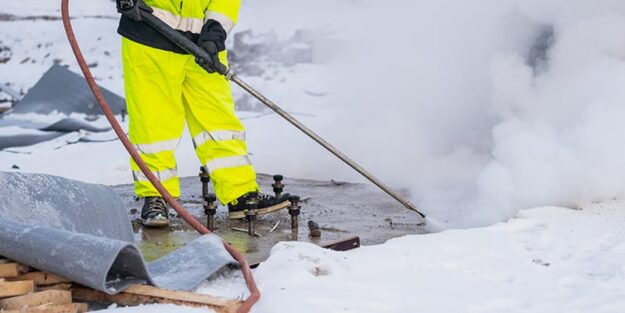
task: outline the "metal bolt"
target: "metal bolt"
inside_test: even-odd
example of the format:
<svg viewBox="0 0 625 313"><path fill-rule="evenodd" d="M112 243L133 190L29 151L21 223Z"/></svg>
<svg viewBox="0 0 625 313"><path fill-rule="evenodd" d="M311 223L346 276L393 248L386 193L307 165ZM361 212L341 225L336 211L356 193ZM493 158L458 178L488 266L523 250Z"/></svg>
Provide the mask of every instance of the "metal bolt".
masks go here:
<svg viewBox="0 0 625 313"><path fill-rule="evenodd" d="M204 197L208 196L208 184L210 181L210 177L208 173L208 172L204 166L202 166L201 168L200 166L200 171L199 175L202 185L202 197Z"/></svg>
<svg viewBox="0 0 625 313"><path fill-rule="evenodd" d="M204 197L204 209L205 213L207 216L207 227L210 231L214 231L215 227L214 226L214 222L216 213L217 203L216 204L217 199L215 195L214 194L210 194Z"/></svg>
<svg viewBox="0 0 625 313"><path fill-rule="evenodd" d="M301 212L301 206L299 205L300 197L298 196L290 196L288 200L292 203L291 204L288 209L291 216L291 227L292 231L297 231L298 227L298 217Z"/></svg>
<svg viewBox="0 0 625 313"><path fill-rule="evenodd" d="M282 175L275 175L273 176L274 182L272 185L274 193L275 193L275 197L278 198L280 197L283 191L285 186L282 182L284 178Z"/></svg>
<svg viewBox="0 0 625 313"><path fill-rule="evenodd" d="M257 195L249 198L246 202L246 209L245 213L246 219L248 222L248 235L253 236L254 236L255 232L255 222L257 218L257 213L258 203L259 203Z"/></svg>

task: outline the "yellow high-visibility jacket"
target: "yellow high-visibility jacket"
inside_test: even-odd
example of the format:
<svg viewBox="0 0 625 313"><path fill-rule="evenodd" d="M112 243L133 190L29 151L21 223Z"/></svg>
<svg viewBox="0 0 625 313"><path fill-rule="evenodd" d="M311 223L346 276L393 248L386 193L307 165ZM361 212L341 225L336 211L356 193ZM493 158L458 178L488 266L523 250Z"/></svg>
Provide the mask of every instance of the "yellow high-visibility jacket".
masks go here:
<svg viewBox="0 0 625 313"><path fill-rule="evenodd" d="M182 33L189 38L196 41L203 25L209 20L215 20L219 22L228 34L237 22L241 0L144 0L144 2L154 10L153 14L158 17L170 26ZM127 17L122 16L118 30L119 34L131 40L154 48L181 53L186 53L159 33L144 23L140 22L136 22Z"/></svg>

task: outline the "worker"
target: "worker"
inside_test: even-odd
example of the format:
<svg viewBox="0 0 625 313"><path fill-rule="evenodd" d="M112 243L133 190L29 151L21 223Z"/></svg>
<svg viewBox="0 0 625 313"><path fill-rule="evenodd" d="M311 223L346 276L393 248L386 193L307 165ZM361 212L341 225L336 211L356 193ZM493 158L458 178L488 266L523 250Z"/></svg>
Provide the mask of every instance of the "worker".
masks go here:
<svg viewBox="0 0 625 313"><path fill-rule="evenodd" d="M247 155L244 127L236 115L230 84L222 74L227 68L226 39L237 22L240 0L142 0L117 0L117 10L122 14L118 30L122 37L122 55L126 100L129 117L129 138L148 167L174 197L180 197L180 189L174 152L182 136L186 121L194 146L196 155L209 172L217 198L222 204L227 205L230 212L244 210L248 200L257 200L259 209L272 206L288 199L286 194L278 198L260 192L255 171ZM144 200L141 216L143 225L147 227L161 227L169 225L167 204L131 158L131 165L136 195ZM142 21L141 11L150 12L207 51L211 60L196 59Z"/></svg>

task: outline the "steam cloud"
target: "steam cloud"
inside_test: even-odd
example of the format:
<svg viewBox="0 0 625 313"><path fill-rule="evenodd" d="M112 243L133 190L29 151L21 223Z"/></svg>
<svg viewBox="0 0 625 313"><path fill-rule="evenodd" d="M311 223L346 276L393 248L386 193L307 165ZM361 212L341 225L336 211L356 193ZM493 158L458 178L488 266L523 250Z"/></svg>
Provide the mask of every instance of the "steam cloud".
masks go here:
<svg viewBox="0 0 625 313"><path fill-rule="evenodd" d="M341 15L341 29L336 33L341 45L332 48L342 52L332 65L342 112L330 123L341 136L333 139L365 165L395 185L409 187L410 196L424 212L447 227L467 227L485 225L511 218L520 209L544 205L558 205L572 207L625 195L625 20L625 2L605 0L495 0L473 1L453 0L433 1L397 0L393 1L351 1L351 10Z"/></svg>

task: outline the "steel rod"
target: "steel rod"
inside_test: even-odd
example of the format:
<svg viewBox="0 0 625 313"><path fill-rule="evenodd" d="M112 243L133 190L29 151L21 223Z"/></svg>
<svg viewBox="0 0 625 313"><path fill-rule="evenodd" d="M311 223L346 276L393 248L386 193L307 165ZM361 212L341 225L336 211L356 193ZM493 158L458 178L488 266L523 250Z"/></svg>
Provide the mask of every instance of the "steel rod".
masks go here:
<svg viewBox="0 0 625 313"><path fill-rule="evenodd" d="M277 105L245 82L237 75L229 72L226 76L232 81L279 115L296 127L337 157L359 173L399 202L408 209L417 212L421 217L425 217L410 201L406 199L400 194L388 186L346 155L336 148L313 131Z"/></svg>

